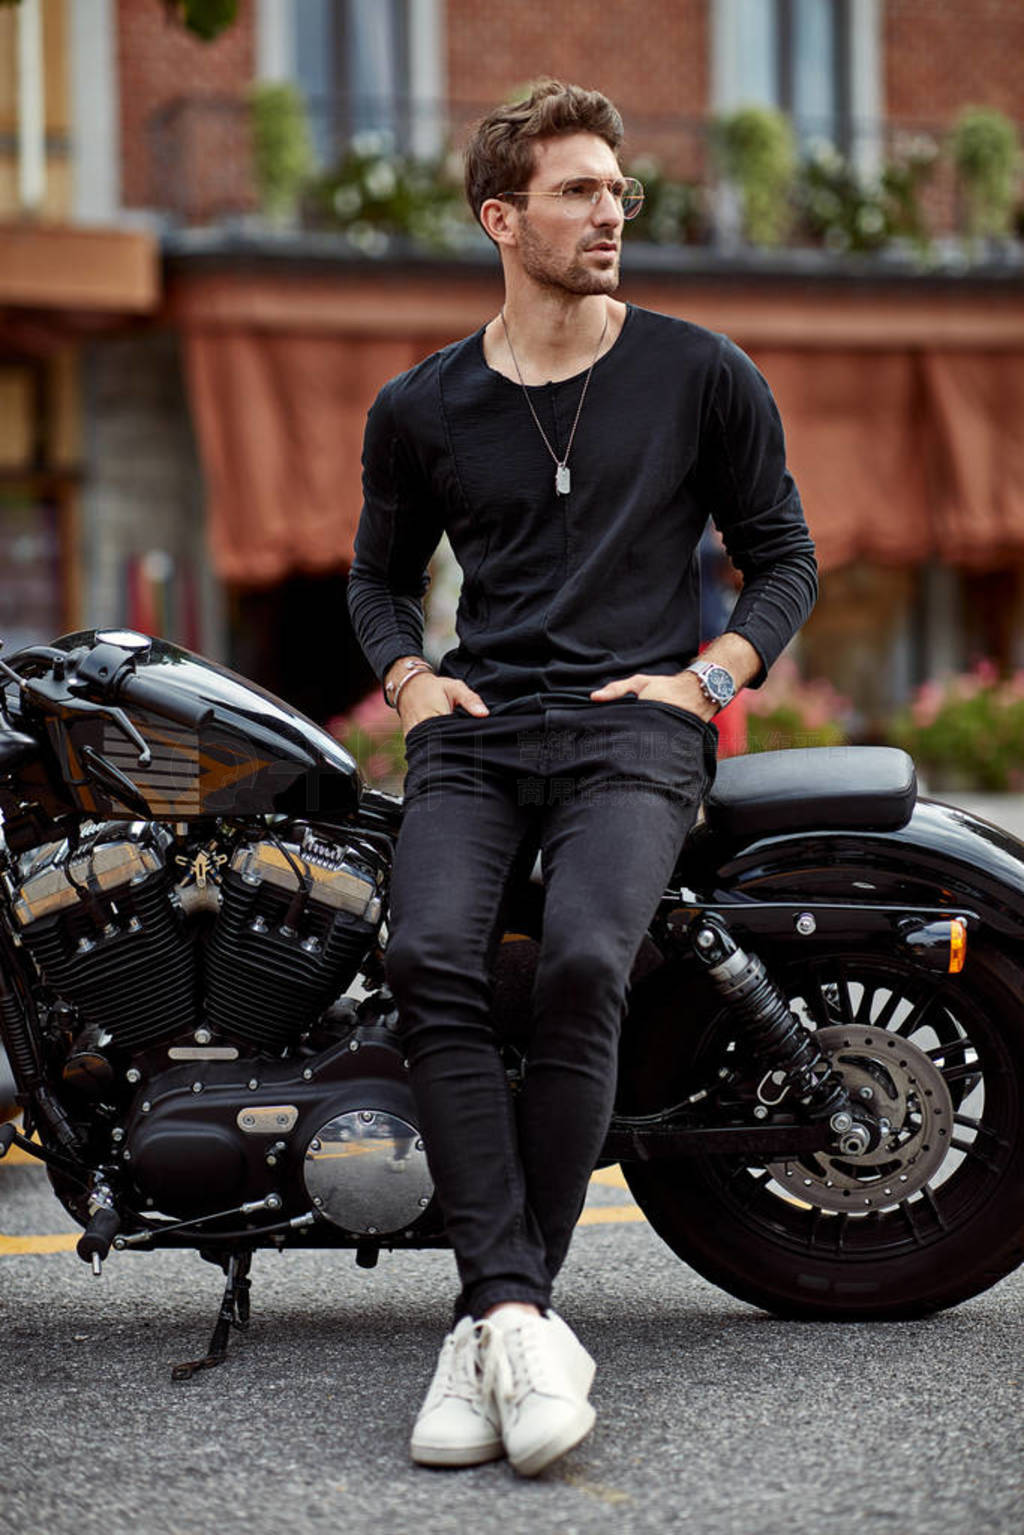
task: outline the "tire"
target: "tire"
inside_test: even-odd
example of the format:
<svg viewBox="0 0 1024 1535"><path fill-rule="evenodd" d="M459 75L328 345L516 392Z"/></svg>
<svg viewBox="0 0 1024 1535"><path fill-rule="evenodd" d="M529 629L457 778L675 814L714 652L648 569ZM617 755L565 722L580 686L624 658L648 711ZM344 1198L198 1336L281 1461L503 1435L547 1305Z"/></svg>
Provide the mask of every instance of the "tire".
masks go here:
<svg viewBox="0 0 1024 1535"><path fill-rule="evenodd" d="M976 943L960 976L933 975L893 957L835 952L775 966L773 973L799 1017L815 1030L851 1090L896 1105L891 1150L875 1168L813 1156L769 1168L734 1156L696 1157L623 1166L628 1185L652 1226L678 1256L715 1284L744 1301L788 1318L875 1320L923 1317L984 1291L1024 1261L1024 969L996 950ZM718 1080L721 1066L737 1062L722 1012L690 1033L675 1085L684 1093Z"/></svg>

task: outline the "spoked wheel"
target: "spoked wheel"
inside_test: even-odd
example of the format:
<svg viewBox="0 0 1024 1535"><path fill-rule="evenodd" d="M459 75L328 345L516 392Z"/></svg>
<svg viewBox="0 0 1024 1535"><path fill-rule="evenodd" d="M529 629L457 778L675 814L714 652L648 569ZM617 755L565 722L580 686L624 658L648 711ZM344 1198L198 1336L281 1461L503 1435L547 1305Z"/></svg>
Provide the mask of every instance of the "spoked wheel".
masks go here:
<svg viewBox="0 0 1024 1535"><path fill-rule="evenodd" d="M1024 1260L1024 971L998 953L975 946L960 977L932 976L892 959L866 955L826 955L774 970L797 1015L810 1027L849 1089L881 1122L883 1141L872 1154L854 1159L820 1153L759 1165L731 1155L625 1166L628 1184L654 1228L676 1253L710 1280L740 1298L783 1315L812 1318L893 1318L925 1315L985 1290ZM712 1084L737 1058L721 1014L697 1034L682 1072L688 1085Z"/></svg>

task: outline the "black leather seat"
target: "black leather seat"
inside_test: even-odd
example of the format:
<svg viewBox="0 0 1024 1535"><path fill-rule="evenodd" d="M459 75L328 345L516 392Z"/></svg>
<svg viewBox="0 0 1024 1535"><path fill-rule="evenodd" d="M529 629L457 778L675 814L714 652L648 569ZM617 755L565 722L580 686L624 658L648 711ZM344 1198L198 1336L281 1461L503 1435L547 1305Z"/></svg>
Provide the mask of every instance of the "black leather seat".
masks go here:
<svg viewBox="0 0 1024 1535"><path fill-rule="evenodd" d="M735 841L749 841L763 836L803 830L896 830L909 820L918 794L914 761L902 750L883 747L836 747L783 750L742 756L720 762L715 785L705 804L706 823L713 834Z"/></svg>

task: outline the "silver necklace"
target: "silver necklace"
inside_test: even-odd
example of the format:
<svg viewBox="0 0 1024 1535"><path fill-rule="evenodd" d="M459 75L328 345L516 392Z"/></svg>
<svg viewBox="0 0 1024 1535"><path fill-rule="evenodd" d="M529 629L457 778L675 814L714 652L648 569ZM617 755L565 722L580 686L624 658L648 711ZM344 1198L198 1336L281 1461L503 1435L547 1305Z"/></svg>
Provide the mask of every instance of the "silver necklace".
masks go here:
<svg viewBox="0 0 1024 1535"><path fill-rule="evenodd" d="M531 415L543 441L556 467L555 480L555 490L557 495L569 495L571 488L571 476L568 466L568 460L592 373L604 342L608 326L608 315L606 310L604 324L596 349L585 379L563 457L559 459L542 425L531 400L513 348L504 312L503 306L500 315L510 354Z"/></svg>

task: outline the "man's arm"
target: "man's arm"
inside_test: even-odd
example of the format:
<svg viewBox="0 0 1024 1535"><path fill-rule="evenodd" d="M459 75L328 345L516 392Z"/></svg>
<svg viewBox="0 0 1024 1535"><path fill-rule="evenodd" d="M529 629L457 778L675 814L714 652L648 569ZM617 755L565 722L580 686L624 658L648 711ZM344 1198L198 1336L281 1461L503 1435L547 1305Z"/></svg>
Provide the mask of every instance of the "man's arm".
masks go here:
<svg viewBox="0 0 1024 1535"><path fill-rule="evenodd" d="M724 632L705 648L700 658L727 668L737 687L760 686L769 668L812 610L817 594L817 565L797 489L786 467L783 428L767 383L742 351L724 338L721 361L701 433L700 453L693 479L695 492L721 531L730 558L743 577L743 587ZM695 673L684 671L670 676L640 674L616 680L591 694L594 701L607 701L631 692L672 702L710 720L718 709L706 696Z"/></svg>
<svg viewBox="0 0 1024 1535"><path fill-rule="evenodd" d="M443 532L443 522L421 477L416 473L396 428L390 386L384 387L369 414L363 444L363 505L348 586L348 603L355 633L365 654L384 684L401 683L410 660L421 661L424 625L422 599L428 585L427 566ZM475 713L487 713L486 706L467 685L424 671L404 681L397 705L404 729L431 715L450 712L457 702Z"/></svg>
<svg viewBox="0 0 1024 1535"><path fill-rule="evenodd" d="M428 585L427 566L441 535L440 520L418 483L395 427L390 385L382 389L368 415L363 444L363 505L355 543L355 557L348 581L348 603L355 633L363 650L378 676L383 678L398 657L421 652L423 637L422 597Z"/></svg>
<svg viewBox="0 0 1024 1535"><path fill-rule="evenodd" d="M766 381L739 347L724 339L721 362L703 428L694 488L720 530L731 561L743 577L743 585L726 627L729 633L747 638L762 662L749 684L760 687L768 670L809 615L817 598L817 566L797 487L787 469L782 422Z"/></svg>

